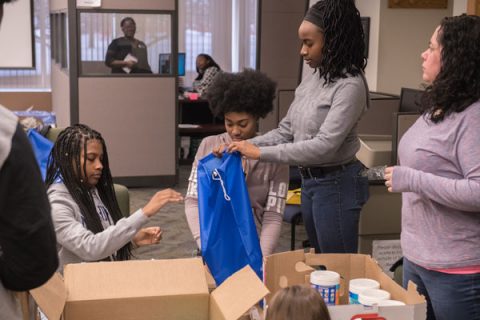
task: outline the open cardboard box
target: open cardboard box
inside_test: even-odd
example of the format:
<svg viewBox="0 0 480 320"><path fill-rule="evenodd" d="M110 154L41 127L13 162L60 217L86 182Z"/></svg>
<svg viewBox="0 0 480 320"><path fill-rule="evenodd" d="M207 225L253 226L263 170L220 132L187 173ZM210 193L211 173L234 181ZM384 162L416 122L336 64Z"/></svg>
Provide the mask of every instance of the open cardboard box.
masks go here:
<svg viewBox="0 0 480 320"><path fill-rule="evenodd" d="M177 319L239 319L269 292L248 265L230 277L216 289L209 293L204 266L200 258L182 259L85 263L67 265L64 270L64 279L57 273L44 285L30 292L49 320L58 320L63 314L64 320L88 320Z"/></svg>
<svg viewBox="0 0 480 320"><path fill-rule="evenodd" d="M409 283L408 291L401 287L383 272L377 263L369 255L355 254L323 254L305 253L301 250L276 254L266 257L264 269L265 277L264 282L271 293L266 298L267 304L275 292L286 286L309 283L309 276L316 266L324 266L329 270L338 272L342 278L340 286L340 305L328 307L332 320L340 320L349 319L356 314L377 313L389 320L426 320L426 303L424 297L418 294L414 283ZM348 305L348 280L356 278L369 278L377 280L380 284L381 288L391 293L391 299L402 301L407 304L404 306L372 307L365 307L361 305Z"/></svg>

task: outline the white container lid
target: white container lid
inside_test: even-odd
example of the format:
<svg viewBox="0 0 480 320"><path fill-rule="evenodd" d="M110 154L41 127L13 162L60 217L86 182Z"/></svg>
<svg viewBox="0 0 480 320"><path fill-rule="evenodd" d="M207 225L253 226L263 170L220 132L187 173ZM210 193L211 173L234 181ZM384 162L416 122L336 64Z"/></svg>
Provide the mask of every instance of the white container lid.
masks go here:
<svg viewBox="0 0 480 320"><path fill-rule="evenodd" d="M324 286L331 286L338 285L340 282L340 276L337 272L331 271L326 271L320 270L318 271L313 271L310 275L310 283L315 285Z"/></svg>
<svg viewBox="0 0 480 320"><path fill-rule="evenodd" d="M405 304L404 302L396 300L382 300L378 302L378 306L404 306Z"/></svg>
<svg viewBox="0 0 480 320"><path fill-rule="evenodd" d="M384 290L378 289L366 289L359 294L358 300L360 304L368 306L371 306L375 304L379 304L377 303L382 300L387 300L391 297L389 292Z"/></svg>
<svg viewBox="0 0 480 320"><path fill-rule="evenodd" d="M381 284L377 281L372 279L364 278L356 278L358 279L354 279L350 280L349 285L349 291L353 293L358 294L363 291L367 289L379 289Z"/></svg>

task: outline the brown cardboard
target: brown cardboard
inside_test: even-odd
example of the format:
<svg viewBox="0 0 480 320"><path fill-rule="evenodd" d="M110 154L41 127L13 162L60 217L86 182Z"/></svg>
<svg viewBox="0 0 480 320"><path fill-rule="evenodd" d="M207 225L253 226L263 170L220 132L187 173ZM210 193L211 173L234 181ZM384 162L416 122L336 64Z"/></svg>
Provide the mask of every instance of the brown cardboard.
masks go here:
<svg viewBox="0 0 480 320"><path fill-rule="evenodd" d="M58 320L63 313L64 320L88 320L181 319L236 319L261 299L268 292L256 275L248 266L229 278L210 295L208 289L204 266L200 258L184 259L110 262L87 263L67 265L64 270L64 282L58 275L54 277L45 285L31 293L41 308L50 320ZM245 290L243 286L248 286L250 290ZM55 301L59 302L55 305L50 305Z"/></svg>
<svg viewBox="0 0 480 320"><path fill-rule="evenodd" d="M247 266L233 275L222 283L221 286L214 290L211 295L210 304L210 320L231 319L238 319L250 309L250 308L270 292L267 289L255 274L248 264Z"/></svg>
<svg viewBox="0 0 480 320"><path fill-rule="evenodd" d="M271 255L265 258L264 271L264 282L271 293L266 297L267 303L270 301L272 295L279 290L286 287L297 284L301 284L305 282L305 276L311 273L314 269L305 264L305 254L303 250L295 250L297 251L292 251Z"/></svg>
<svg viewBox="0 0 480 320"><path fill-rule="evenodd" d="M31 290L30 289L30 293L35 300L38 305L41 306L41 311L46 315L48 319L55 320L60 318L63 312L67 297L67 293L61 274L55 273L42 287Z"/></svg>
<svg viewBox="0 0 480 320"><path fill-rule="evenodd" d="M376 262L369 255L353 254L320 254L306 253L299 251L280 253L266 257L265 270L266 274L265 283L271 293L267 298L268 303L272 295L282 287L285 283L289 285L309 283L309 273L314 269L299 271L298 267L302 262L309 266L324 266L329 270L337 271L343 277L340 286L340 305L331 307L329 309L332 320L350 319L352 315L363 313L376 312L390 320L424 320L426 316L426 306L425 299L416 292L416 286L411 282L407 290L405 290L384 273ZM348 305L348 280L363 277L371 278L380 282L381 288L390 292L393 299L405 302L407 306L383 307L365 307L361 305Z"/></svg>

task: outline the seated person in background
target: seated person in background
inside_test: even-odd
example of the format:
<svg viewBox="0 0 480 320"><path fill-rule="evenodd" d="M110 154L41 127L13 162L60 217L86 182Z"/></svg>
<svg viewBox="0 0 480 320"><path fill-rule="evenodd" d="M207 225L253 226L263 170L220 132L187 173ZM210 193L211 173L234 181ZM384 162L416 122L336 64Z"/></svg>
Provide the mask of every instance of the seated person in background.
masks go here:
<svg viewBox="0 0 480 320"><path fill-rule="evenodd" d="M309 286L303 285L295 285L289 287L283 288L274 295L270 303L266 312L266 320L288 320L292 319L313 320L329 320L331 319L323 298L319 292Z"/></svg>
<svg viewBox="0 0 480 320"><path fill-rule="evenodd" d="M202 53L197 56L196 61L196 69L198 74L194 81L192 85L194 91L198 92L202 97L207 90L211 85L216 75L221 72L221 69L217 63L213 59L211 56Z"/></svg>
<svg viewBox="0 0 480 320"><path fill-rule="evenodd" d="M149 218L156 214L164 205L171 202L176 203L182 200L182 196L176 191L168 189L157 192L145 206L126 218L122 216L115 194L108 160L108 156L105 142L99 133L85 125L77 124L62 130L55 143L49 160L46 181L54 226L57 238L57 246L60 262L60 272L65 264L104 260L126 260L130 258L133 245L141 246L160 242L161 231L159 227L141 228L148 222Z"/></svg>
<svg viewBox="0 0 480 320"><path fill-rule="evenodd" d="M106 65L112 69L112 73L152 73L151 69L148 63L147 52L147 47L145 43L135 38L134 37L136 30L136 24L132 17L126 17L121 20L120 26L125 36L113 40L108 47L105 60Z"/></svg>
<svg viewBox="0 0 480 320"><path fill-rule="evenodd" d="M206 96L214 115L223 115L227 133L204 138L197 151L189 179L189 183L185 203L187 221L193 236L199 248L201 247L200 235L197 184L197 166L198 160L209 154L218 145L252 138L256 135L257 122L260 118L264 118L273 108L273 102L276 84L261 72L250 70L246 70L238 74L226 73L220 73L215 79ZM243 166L248 190L255 220L260 227L260 243L263 255L267 256L273 253L279 241L289 177L289 169L287 165L271 163L245 159Z"/></svg>

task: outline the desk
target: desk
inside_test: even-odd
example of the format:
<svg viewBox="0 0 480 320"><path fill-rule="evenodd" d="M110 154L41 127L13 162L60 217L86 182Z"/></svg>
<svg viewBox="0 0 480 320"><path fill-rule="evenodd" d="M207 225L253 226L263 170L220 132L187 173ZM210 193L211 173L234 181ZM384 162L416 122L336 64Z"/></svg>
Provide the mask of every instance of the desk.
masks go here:
<svg viewBox="0 0 480 320"><path fill-rule="evenodd" d="M224 120L214 117L208 105L208 101L201 99L195 100L179 99L179 121L178 134L180 138L179 163L182 164L191 164L202 139L207 136L219 134L225 132ZM186 158L183 157L187 154Z"/></svg>
<svg viewBox="0 0 480 320"><path fill-rule="evenodd" d="M223 119L218 118L213 115L209 107L208 101L203 99L192 100L181 98L179 101L179 123L184 124L223 124Z"/></svg>

